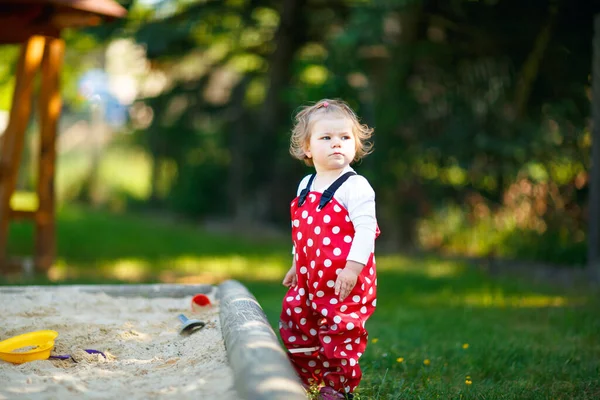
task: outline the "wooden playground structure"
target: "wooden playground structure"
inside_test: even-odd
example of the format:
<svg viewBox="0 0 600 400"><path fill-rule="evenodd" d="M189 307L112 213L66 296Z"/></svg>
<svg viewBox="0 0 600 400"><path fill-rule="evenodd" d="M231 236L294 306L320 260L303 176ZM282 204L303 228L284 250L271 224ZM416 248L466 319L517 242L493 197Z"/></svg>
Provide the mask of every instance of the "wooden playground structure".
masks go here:
<svg viewBox="0 0 600 400"><path fill-rule="evenodd" d="M128 11L113 0L0 0L0 44L20 44L21 49L16 70L14 90L8 123L4 134L0 136L0 273L7 272L20 264L8 258L6 249L10 221L19 219L32 220L35 224L34 266L43 272L50 268L54 260L56 251L55 224L55 204L54 181L55 174L57 125L62 108L59 80L66 45L60 34L64 29L98 25L107 20L124 17ZM40 132L39 152L36 156L38 162L37 175L37 187L38 209L30 211L12 209L10 202L16 186L26 130L30 120L35 79L37 71L41 73L38 109Z"/></svg>

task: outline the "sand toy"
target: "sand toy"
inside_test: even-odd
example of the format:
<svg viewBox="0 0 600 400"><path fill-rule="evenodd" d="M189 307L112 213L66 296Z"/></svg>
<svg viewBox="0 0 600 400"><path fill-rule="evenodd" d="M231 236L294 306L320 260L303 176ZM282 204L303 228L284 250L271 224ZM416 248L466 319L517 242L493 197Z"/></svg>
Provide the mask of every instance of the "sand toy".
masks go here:
<svg viewBox="0 0 600 400"><path fill-rule="evenodd" d="M198 330L202 329L206 324L205 322L195 319L188 319L184 314L180 314L178 317L183 324L181 328L179 333L182 335L189 335L193 333Z"/></svg>
<svg viewBox="0 0 600 400"><path fill-rule="evenodd" d="M54 347L54 339L58 336L58 332L51 330L42 330L27 333L10 338L0 342L0 359L6 361L17 364L38 360L45 360L49 358L51 352Z"/></svg>

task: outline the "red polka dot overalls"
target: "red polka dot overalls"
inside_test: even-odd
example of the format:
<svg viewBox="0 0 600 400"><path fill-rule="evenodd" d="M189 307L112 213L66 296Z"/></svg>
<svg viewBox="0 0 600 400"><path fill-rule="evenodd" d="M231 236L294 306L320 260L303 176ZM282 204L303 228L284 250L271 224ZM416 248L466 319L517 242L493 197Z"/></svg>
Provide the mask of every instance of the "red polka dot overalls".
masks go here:
<svg viewBox="0 0 600 400"><path fill-rule="evenodd" d="M376 277L375 262L373 253L359 276L355 287L342 303L333 291L337 276L345 266L355 232L347 210L332 195L348 176L351 172L337 179L323 194L309 191L314 175L310 179L306 189L291 204L292 232L295 251L297 286L290 288L284 298L280 322L280 333L293 365L305 384L318 384L322 381L340 392L353 392L360 381L362 375L358 362L366 347L368 337L365 328L365 322L374 311L376 304ZM327 201L322 209L318 206Z"/></svg>

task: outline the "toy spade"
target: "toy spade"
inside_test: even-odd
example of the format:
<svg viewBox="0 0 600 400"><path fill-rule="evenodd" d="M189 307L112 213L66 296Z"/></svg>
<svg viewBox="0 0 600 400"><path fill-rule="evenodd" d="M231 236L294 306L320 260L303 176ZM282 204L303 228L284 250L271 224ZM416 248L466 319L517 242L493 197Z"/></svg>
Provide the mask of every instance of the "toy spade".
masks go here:
<svg viewBox="0 0 600 400"><path fill-rule="evenodd" d="M188 319L184 314L180 314L178 317L183 324L180 330L180 335L190 335L196 331L201 329L206 325L205 322L195 319Z"/></svg>

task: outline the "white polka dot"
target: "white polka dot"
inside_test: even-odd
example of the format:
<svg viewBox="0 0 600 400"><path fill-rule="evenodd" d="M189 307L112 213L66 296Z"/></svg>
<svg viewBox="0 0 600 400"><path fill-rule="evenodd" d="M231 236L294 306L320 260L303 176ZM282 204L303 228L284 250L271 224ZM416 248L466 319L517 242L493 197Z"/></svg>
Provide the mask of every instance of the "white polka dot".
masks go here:
<svg viewBox="0 0 600 400"><path fill-rule="evenodd" d="M320 235L321 230L322 229L318 226L317 225L314 229L314 233L318 235L319 233Z"/></svg>
<svg viewBox="0 0 600 400"><path fill-rule="evenodd" d="M331 221L331 217L329 215L325 215L323 218L323 220L325 223L329 223Z"/></svg>
<svg viewBox="0 0 600 400"><path fill-rule="evenodd" d="M365 278L366 282L369 284L373 283L372 282L370 278L366 277Z"/></svg>
<svg viewBox="0 0 600 400"><path fill-rule="evenodd" d="M362 300L362 304L366 304L367 303L367 299L365 296Z"/></svg>
<svg viewBox="0 0 600 400"><path fill-rule="evenodd" d="M356 338L355 342L356 344L360 344L360 337L358 338ZM362 353L357 353L358 358L359 357L362 356ZM303 337L304 339L304 336Z"/></svg>
<svg viewBox="0 0 600 400"><path fill-rule="evenodd" d="M341 273L342 269L336 269L336 275L339 275Z"/></svg>
<svg viewBox="0 0 600 400"><path fill-rule="evenodd" d="M323 316L327 316L328 314L328 310L326 309L322 309L321 313Z"/></svg>
<svg viewBox="0 0 600 400"><path fill-rule="evenodd" d="M323 240L323 244L325 245L329 245L331 243L331 239L329 237L325 237Z"/></svg>
<svg viewBox="0 0 600 400"><path fill-rule="evenodd" d="M332 331L336 331L338 328L339 327L335 324L334 324L330 326L330 328Z"/></svg>
<svg viewBox="0 0 600 400"><path fill-rule="evenodd" d="M313 240L309 238L307 241L307 245L308 247L312 247L313 245Z"/></svg>
<svg viewBox="0 0 600 400"><path fill-rule="evenodd" d="M298 301L300 300L300 295L298 295L294 298Z"/></svg>
<svg viewBox="0 0 600 400"><path fill-rule="evenodd" d="M298 227L300 223L301 222L297 219L296 218L293 222L293 226Z"/></svg>
<svg viewBox="0 0 600 400"><path fill-rule="evenodd" d="M318 291L316 294L317 297L322 297L324 296L324 292L322 291Z"/></svg>
<svg viewBox="0 0 600 400"><path fill-rule="evenodd" d="M377 299L376 299L375 300L374 299L372 303L373 307L376 307Z"/></svg>
<svg viewBox="0 0 600 400"><path fill-rule="evenodd" d="M310 266L313 270L315 267L315 262L313 259L310 264Z"/></svg>
<svg viewBox="0 0 600 400"><path fill-rule="evenodd" d="M338 303L338 300L335 298L331 298L330 300L330 304L334 305Z"/></svg>
<svg viewBox="0 0 600 400"><path fill-rule="evenodd" d="M316 195L312 194L310 194L309 197L310 201L313 202L316 200Z"/></svg>
<svg viewBox="0 0 600 400"><path fill-rule="evenodd" d="M323 272L324 271L320 270L318 272L319 277L322 278L323 276Z"/></svg>
<svg viewBox="0 0 600 400"><path fill-rule="evenodd" d="M286 301L289 301L287 302L294 300L294 297L292 296L288 296L287 298L286 296Z"/></svg>
<svg viewBox="0 0 600 400"><path fill-rule="evenodd" d="M372 267L369 269L369 274L372 275L373 275L374 271Z"/></svg>
<svg viewBox="0 0 600 400"><path fill-rule="evenodd" d="M354 358L350 358L349 361L350 361L350 365L352 366L356 365L356 360Z"/></svg>
<svg viewBox="0 0 600 400"><path fill-rule="evenodd" d="M330 343L331 341L331 337L329 336L324 336L323 338L323 342L326 343Z"/></svg>
<svg viewBox="0 0 600 400"><path fill-rule="evenodd" d="M340 378L340 382L344 382L345 380L345 379L342 375Z"/></svg>
<svg viewBox="0 0 600 400"><path fill-rule="evenodd" d="M301 215L302 217L302 218L306 219L308 215L308 211L306 210L304 210Z"/></svg>
<svg viewBox="0 0 600 400"><path fill-rule="evenodd" d="M328 363L330 362L325 361L324 363L323 361L323 366L326 368L328 368L330 364Z"/></svg>
<svg viewBox="0 0 600 400"><path fill-rule="evenodd" d="M370 290L368 291L369 295L372 295L373 293L373 288L372 287L368 289Z"/></svg>
<svg viewBox="0 0 600 400"><path fill-rule="evenodd" d="M312 224L313 220L313 217L311 216L310 215L307 219L307 224L310 224L308 225Z"/></svg>
<svg viewBox="0 0 600 400"><path fill-rule="evenodd" d="M335 282L333 280L329 280L327 283L327 286L331 288L335 286Z"/></svg>
<svg viewBox="0 0 600 400"><path fill-rule="evenodd" d="M349 345L346 345L346 349L352 351L353 349L352 345L351 344L347 344Z"/></svg>
<svg viewBox="0 0 600 400"><path fill-rule="evenodd" d="M312 336L314 336L318 333L317 332L315 329L311 328L309 332Z"/></svg>
<svg viewBox="0 0 600 400"><path fill-rule="evenodd" d="M306 246L303 246L303 251L306 256L307 253Z"/></svg>
<svg viewBox="0 0 600 400"><path fill-rule="evenodd" d="M316 303L312 303L312 308L316 310L317 308L317 307Z"/></svg>
<svg viewBox="0 0 600 400"><path fill-rule="evenodd" d="M305 290L304 288L300 288L299 291L299 293L301 296L305 295Z"/></svg>
<svg viewBox="0 0 600 400"><path fill-rule="evenodd" d="M348 330L352 330L355 326L352 322L350 322L346 325L346 329Z"/></svg>
<svg viewBox="0 0 600 400"><path fill-rule="evenodd" d="M318 282L314 282L313 285L313 286L316 290L317 285L318 287Z"/></svg>
<svg viewBox="0 0 600 400"><path fill-rule="evenodd" d="M348 235L347 234L344 238L344 241L347 243L351 243L352 241L352 237Z"/></svg>
<svg viewBox="0 0 600 400"><path fill-rule="evenodd" d="M366 314L367 312L367 308L368 307L365 306L361 307L360 311L362 314Z"/></svg>
<svg viewBox="0 0 600 400"><path fill-rule="evenodd" d="M330 267L332 265L332 261L328 259L324 260L324 266L326 267Z"/></svg>
<svg viewBox="0 0 600 400"><path fill-rule="evenodd" d="M333 208L335 212L339 212L342 211L341 207L339 207L336 203Z"/></svg>
<svg viewBox="0 0 600 400"><path fill-rule="evenodd" d="M342 352L341 350L340 355L344 356L347 356L347 354L343 351Z"/></svg>
<svg viewBox="0 0 600 400"><path fill-rule="evenodd" d="M296 253L295 256L296 261L298 261L299 257L298 253Z"/></svg>
<svg viewBox="0 0 600 400"><path fill-rule="evenodd" d="M348 307L346 305L342 305L340 309L343 313L344 312L346 311Z"/></svg>
<svg viewBox="0 0 600 400"><path fill-rule="evenodd" d="M336 226L332 228L332 232L335 234L338 234L340 232L340 228L337 226Z"/></svg>
<svg viewBox="0 0 600 400"><path fill-rule="evenodd" d="M341 362L341 363L343 366L347 365L347 360L343 359Z"/></svg>
<svg viewBox="0 0 600 400"><path fill-rule="evenodd" d="M306 318L301 318L300 323L301 325L305 325L307 321Z"/></svg>
<svg viewBox="0 0 600 400"><path fill-rule="evenodd" d="M357 314L353 312L354 313L349 314L354 318L359 318L358 314Z"/></svg>
<svg viewBox="0 0 600 400"><path fill-rule="evenodd" d="M333 319L335 323L340 323L342 320L340 316L335 316Z"/></svg>
<svg viewBox="0 0 600 400"><path fill-rule="evenodd" d="M290 309L286 309L286 314L289 316L291 316L291 310Z"/></svg>
<svg viewBox="0 0 600 400"><path fill-rule="evenodd" d="M290 336L288 339L289 342L294 342L296 341L296 337L294 336Z"/></svg>
<svg viewBox="0 0 600 400"><path fill-rule="evenodd" d="M345 216L345 218L346 222L350 222L350 220L349 216Z"/></svg>
<svg viewBox="0 0 600 400"><path fill-rule="evenodd" d="M361 297L358 295L354 295L352 298L352 300L356 303L360 302L361 301Z"/></svg>
<svg viewBox="0 0 600 400"><path fill-rule="evenodd" d="M312 360L310 362L309 360L308 366L310 367L314 367L316 366L316 362Z"/></svg>
<svg viewBox="0 0 600 400"><path fill-rule="evenodd" d="M316 254L317 257L321 256L320 255L320 249L317 249Z"/></svg>
<svg viewBox="0 0 600 400"><path fill-rule="evenodd" d="M302 308L300 307L295 307L294 310L294 312L298 314L302 312Z"/></svg>
<svg viewBox="0 0 600 400"><path fill-rule="evenodd" d="M300 268L300 273L302 274L306 274L307 272L307 268L303 266L303 267Z"/></svg>
<svg viewBox="0 0 600 400"><path fill-rule="evenodd" d="M342 252L340 248L336 248L333 250L333 254L336 256L339 256L341 253Z"/></svg>

